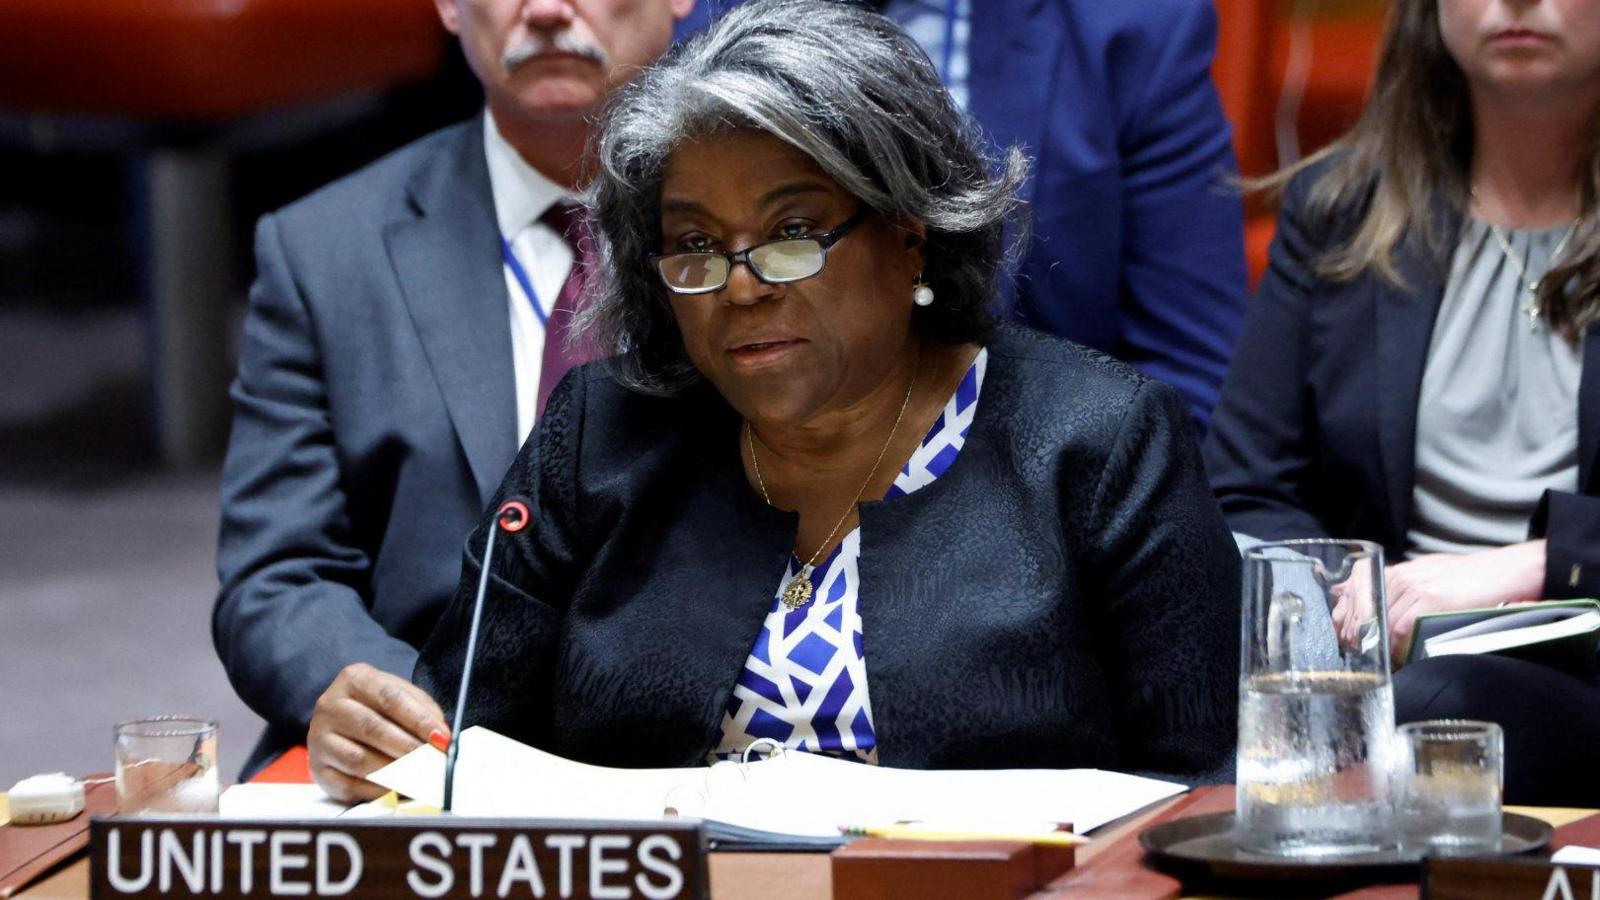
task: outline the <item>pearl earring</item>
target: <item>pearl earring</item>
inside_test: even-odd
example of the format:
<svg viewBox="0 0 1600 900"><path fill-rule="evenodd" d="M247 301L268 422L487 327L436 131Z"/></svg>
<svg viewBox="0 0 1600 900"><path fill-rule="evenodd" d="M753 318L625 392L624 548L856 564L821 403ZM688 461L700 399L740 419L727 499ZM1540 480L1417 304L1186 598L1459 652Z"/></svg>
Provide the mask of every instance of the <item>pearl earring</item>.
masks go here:
<svg viewBox="0 0 1600 900"><path fill-rule="evenodd" d="M914 283L914 287L912 292L913 302L920 307L929 307L934 301L935 297L933 289L922 282L920 275Z"/></svg>

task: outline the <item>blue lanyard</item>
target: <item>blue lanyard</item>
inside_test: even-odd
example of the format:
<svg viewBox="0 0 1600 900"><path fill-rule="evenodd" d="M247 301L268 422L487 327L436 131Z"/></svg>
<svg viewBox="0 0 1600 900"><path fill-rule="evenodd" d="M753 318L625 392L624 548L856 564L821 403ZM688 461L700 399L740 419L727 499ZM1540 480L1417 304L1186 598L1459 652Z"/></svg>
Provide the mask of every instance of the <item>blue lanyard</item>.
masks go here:
<svg viewBox="0 0 1600 900"><path fill-rule="evenodd" d="M946 7L944 38L940 76L943 83L949 87L954 53L954 42L955 30L958 18L958 7L960 0L948 0Z"/></svg>
<svg viewBox="0 0 1600 900"><path fill-rule="evenodd" d="M509 269L531 304L536 316L542 325L547 325L547 316L533 287L526 271L515 255L510 241L502 237L502 254L504 263Z"/></svg>

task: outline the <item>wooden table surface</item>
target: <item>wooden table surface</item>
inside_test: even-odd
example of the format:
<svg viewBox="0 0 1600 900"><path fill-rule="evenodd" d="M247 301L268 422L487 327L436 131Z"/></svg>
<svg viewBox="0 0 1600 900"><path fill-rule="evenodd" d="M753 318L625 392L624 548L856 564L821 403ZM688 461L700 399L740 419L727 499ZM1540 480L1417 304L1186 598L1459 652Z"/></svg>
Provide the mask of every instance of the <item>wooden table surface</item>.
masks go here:
<svg viewBox="0 0 1600 900"><path fill-rule="evenodd" d="M1175 898L1184 895L1178 881L1145 866L1136 835L1155 821L1232 809L1232 786L1201 788L1099 828L1090 845L1079 849L1077 866L1028 900L1059 900L1071 897L1110 897ZM713 900L829 900L832 895L830 860L826 854L788 853L712 853L709 861ZM89 895L87 857L79 857L15 896L29 900L83 900ZM1556 826L1574 826L1558 833L1556 844L1600 842L1600 817L1592 810L1510 807L1514 811L1537 816ZM1397 900L1418 896L1416 885L1383 885L1342 895L1350 900Z"/></svg>
<svg viewBox="0 0 1600 900"><path fill-rule="evenodd" d="M815 853L712 853L709 864L713 900L829 900L832 895L830 860L826 854ZM1086 872L1091 862L1107 852L1126 852L1126 844L1133 841L1146 822L1196 795L1190 794L1155 805L1104 827L1096 833L1094 842L1077 850L1078 867L1066 877ZM89 895L89 870L87 856L81 856L15 896L29 900L83 900ZM1106 895L1100 892L1082 893L1077 889L1065 894L1053 888L1035 896L1048 897Z"/></svg>

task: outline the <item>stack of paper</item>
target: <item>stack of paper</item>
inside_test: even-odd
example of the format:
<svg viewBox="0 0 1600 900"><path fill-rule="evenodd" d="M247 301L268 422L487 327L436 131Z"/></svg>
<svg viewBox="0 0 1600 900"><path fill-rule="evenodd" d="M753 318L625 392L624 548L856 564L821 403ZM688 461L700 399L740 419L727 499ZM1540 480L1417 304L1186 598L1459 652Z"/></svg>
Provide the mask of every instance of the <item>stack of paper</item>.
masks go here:
<svg viewBox="0 0 1600 900"><path fill-rule="evenodd" d="M994 828L1025 823L1070 823L1080 833L1186 790L1181 784L1092 769L1058 770L1035 769L934 771L887 768L794 751L747 764L721 763L706 768L623 769L586 765L533 748L476 726L461 733L453 798L454 814L489 817L546 817L658 819L671 807L679 814L784 835L834 837L842 826L873 827L911 820ZM426 745L368 777L376 783L429 805L442 803L444 754Z"/></svg>

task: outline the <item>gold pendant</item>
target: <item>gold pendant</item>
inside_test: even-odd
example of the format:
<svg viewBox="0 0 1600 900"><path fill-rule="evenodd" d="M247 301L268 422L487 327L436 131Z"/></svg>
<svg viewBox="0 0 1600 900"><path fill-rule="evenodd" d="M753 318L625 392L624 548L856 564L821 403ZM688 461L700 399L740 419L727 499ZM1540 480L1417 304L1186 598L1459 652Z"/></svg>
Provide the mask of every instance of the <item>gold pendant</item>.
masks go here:
<svg viewBox="0 0 1600 900"><path fill-rule="evenodd" d="M796 610L810 602L813 595L813 587L809 577L811 566L805 566L785 587L781 596L781 600L784 606L790 610Z"/></svg>

